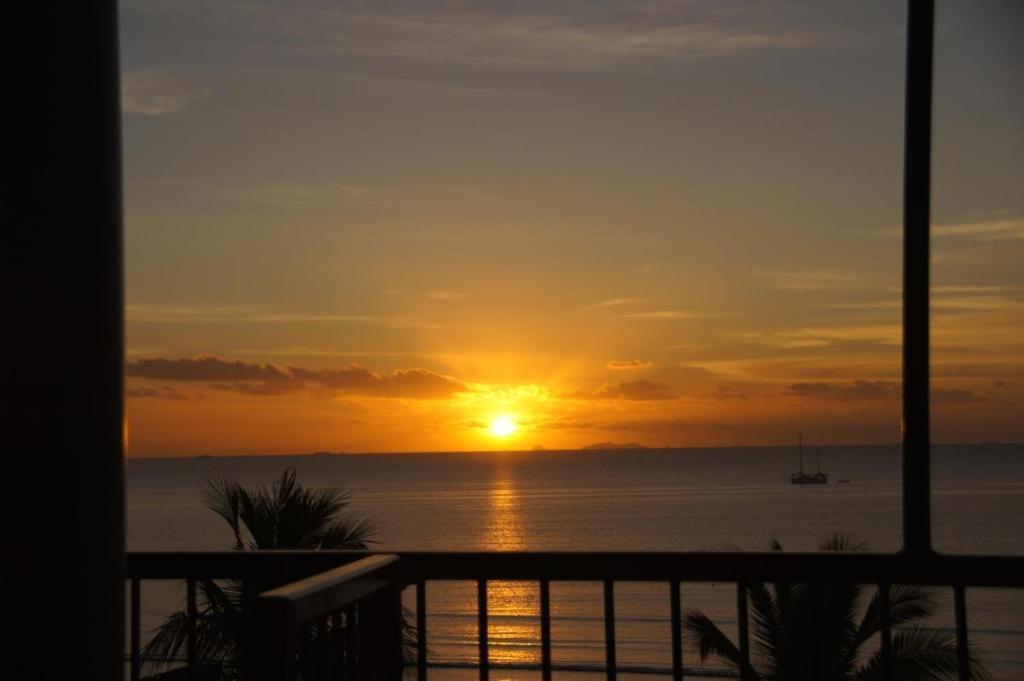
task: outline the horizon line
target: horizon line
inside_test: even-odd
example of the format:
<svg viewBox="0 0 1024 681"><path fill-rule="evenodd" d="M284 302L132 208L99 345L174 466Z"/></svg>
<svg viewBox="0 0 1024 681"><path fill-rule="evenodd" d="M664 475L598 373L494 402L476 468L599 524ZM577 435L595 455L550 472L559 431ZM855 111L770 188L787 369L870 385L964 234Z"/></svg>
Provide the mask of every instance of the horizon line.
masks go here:
<svg viewBox="0 0 1024 681"><path fill-rule="evenodd" d="M791 443L787 444L753 445L663 446L648 446L625 448L564 448L472 450L360 451L333 451L323 450L312 452L274 453L213 453L168 455L126 455L125 460L162 460L227 458L318 457L396 456L409 455L419 456L442 455L542 454L579 453L609 453L654 452L689 450L766 449L775 449L797 447ZM808 448L869 448L902 447L902 442L886 443L867 443L804 445ZM933 442L932 447L975 446L1024 446L1024 442L981 441L977 442Z"/></svg>

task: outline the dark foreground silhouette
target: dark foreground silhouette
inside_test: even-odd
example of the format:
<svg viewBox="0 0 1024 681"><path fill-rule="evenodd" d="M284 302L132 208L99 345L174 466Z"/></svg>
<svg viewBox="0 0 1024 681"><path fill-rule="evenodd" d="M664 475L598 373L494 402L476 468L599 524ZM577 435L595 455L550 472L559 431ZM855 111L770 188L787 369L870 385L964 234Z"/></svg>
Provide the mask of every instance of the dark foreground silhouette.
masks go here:
<svg viewBox="0 0 1024 681"><path fill-rule="evenodd" d="M746 587L752 614L752 664L746 670L746 678L755 681L770 679L774 681L874 681L889 678L895 681L957 681L958 675L956 633L952 629L929 627L924 624L938 609L935 588L902 585L889 587L889 598L892 638L891 676L885 676L881 651L867 652L869 641L881 634L882 622L879 593L875 591L859 619L865 592L862 585L820 584L811 592L806 584L752 582ZM739 675L742 669L742 657L739 649L706 614L692 609L684 614L683 627L687 637L699 651L701 662L714 656ZM819 547L822 551L850 552L867 550L867 545L839 532L827 538ZM970 657L970 679L989 680L987 671L975 654ZM771 549L781 552L782 546L773 539ZM813 619L807 616L813 607Z"/></svg>
<svg viewBox="0 0 1024 681"><path fill-rule="evenodd" d="M288 467L272 486L245 487L228 478L206 480L204 504L228 524L234 536L236 550L247 551L282 549L328 550L365 550L375 539L371 521L344 514L349 502L349 492L334 488L305 488L298 483L294 467ZM249 651L254 637L250 614L255 596L278 585L269 581L230 579L216 581L204 578L196 581L198 594L196 627L197 657L204 662L204 679L253 679ZM142 651L146 664L154 671L165 669L185 658L188 644L188 615L180 610L169 616ZM172 671L159 676L172 679L177 673Z"/></svg>

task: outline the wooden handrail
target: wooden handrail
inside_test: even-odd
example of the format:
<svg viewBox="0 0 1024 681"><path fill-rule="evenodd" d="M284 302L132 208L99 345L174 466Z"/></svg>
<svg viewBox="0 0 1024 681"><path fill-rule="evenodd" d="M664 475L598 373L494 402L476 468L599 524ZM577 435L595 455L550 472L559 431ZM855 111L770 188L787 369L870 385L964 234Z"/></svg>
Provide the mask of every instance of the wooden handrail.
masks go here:
<svg viewBox="0 0 1024 681"><path fill-rule="evenodd" d="M302 626L326 615L331 614L389 586L390 582L384 570L398 563L399 557L394 554L380 554L369 556L353 562L265 592L258 597L260 601L278 601L290 611L289 618L293 626Z"/></svg>
<svg viewBox="0 0 1024 681"><path fill-rule="evenodd" d="M397 551L388 553L335 551L231 551L223 552L131 552L127 559L127 577L142 579L162 579L250 577L272 577L285 582L294 581L372 556L393 555L400 557L392 577L406 585L422 580L465 580L638 581L695 582L760 580L764 581L876 583L994 587L1024 587L1024 556L924 555L862 553L718 552L439 552Z"/></svg>
<svg viewBox="0 0 1024 681"><path fill-rule="evenodd" d="M320 626L323 639L327 640L327 631L333 627L334 639L338 638L343 620L345 633L350 634L358 628L368 629L366 645L356 653L352 648L335 659L336 663L353 662L353 655L358 653L360 671L371 672L366 678L397 678L401 673L401 619L400 587L392 574L400 559L395 554L374 554L262 593L256 598L254 614L258 644L255 652L257 681L285 681L292 678L297 655L304 667L303 678L309 679L315 664L309 626ZM367 610L361 610L364 603L371 605ZM323 655L330 662L330 652Z"/></svg>

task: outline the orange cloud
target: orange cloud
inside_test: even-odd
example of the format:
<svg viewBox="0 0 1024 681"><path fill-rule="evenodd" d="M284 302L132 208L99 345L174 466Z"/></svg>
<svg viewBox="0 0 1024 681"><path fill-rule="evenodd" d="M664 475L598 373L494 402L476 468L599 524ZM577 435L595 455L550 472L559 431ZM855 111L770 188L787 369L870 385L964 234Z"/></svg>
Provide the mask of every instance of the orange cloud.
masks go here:
<svg viewBox="0 0 1024 681"><path fill-rule="evenodd" d="M630 359L628 360L612 360L607 363L607 368L613 370L629 370L644 369L653 367L653 363L647 361L636 359Z"/></svg>

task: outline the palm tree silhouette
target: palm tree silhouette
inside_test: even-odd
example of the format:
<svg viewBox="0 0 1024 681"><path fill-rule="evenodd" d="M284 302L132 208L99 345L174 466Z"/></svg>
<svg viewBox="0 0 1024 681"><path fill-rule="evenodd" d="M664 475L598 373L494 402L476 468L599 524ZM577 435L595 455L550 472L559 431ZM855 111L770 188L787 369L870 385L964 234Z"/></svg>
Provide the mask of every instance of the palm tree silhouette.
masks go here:
<svg viewBox="0 0 1024 681"><path fill-rule="evenodd" d="M272 486L245 487L230 478L207 479L203 497L205 505L226 521L233 532L236 550L249 551L280 549L332 550L363 550L373 541L373 526L369 521L342 515L349 503L349 492L332 488L304 488L297 482L295 469L289 466ZM279 585L269 580L239 579L214 580L197 578L197 616L195 627L197 656L209 669L205 677L250 678L246 653L252 635L250 618L246 617L257 594ZM188 642L188 618L185 611L170 614L141 652L144 660L156 671L186 656Z"/></svg>
<svg viewBox="0 0 1024 681"><path fill-rule="evenodd" d="M939 608L934 589L907 585L892 586L889 590L889 606L892 640L889 676L885 675L880 651L868 652L865 645L883 629L878 591L874 592L860 616L865 590L861 585L819 584L810 592L806 584L750 582L747 587L751 613L752 660L745 668L740 650L705 613L693 610L685 612L682 622L685 634L698 650L702 664L708 657L716 657L738 676L743 670L751 681L881 681L884 677L896 681L955 681L958 677L956 637L952 630L923 625ZM823 551L863 551L868 547L845 533L829 536L819 547ZM970 679L987 680L989 673L975 656L970 658ZM772 539L772 549L782 551L779 541ZM813 617L807 617L813 607Z"/></svg>

